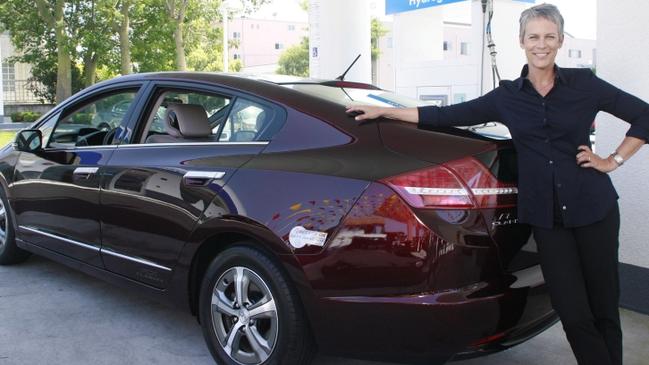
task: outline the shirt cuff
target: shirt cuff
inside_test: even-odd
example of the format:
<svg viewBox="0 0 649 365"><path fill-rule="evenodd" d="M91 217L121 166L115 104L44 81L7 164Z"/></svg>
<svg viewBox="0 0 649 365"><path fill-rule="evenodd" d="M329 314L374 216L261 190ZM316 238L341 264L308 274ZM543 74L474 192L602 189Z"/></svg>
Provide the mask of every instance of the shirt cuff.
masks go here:
<svg viewBox="0 0 649 365"><path fill-rule="evenodd" d="M438 123L439 115L439 107L435 106L423 106L418 108L418 128L423 129L430 129L436 127Z"/></svg>
<svg viewBox="0 0 649 365"><path fill-rule="evenodd" d="M626 136L631 137L633 137L641 139L645 141L645 144L649 143L649 130L646 129L641 126L637 125L632 125L629 129L626 134Z"/></svg>

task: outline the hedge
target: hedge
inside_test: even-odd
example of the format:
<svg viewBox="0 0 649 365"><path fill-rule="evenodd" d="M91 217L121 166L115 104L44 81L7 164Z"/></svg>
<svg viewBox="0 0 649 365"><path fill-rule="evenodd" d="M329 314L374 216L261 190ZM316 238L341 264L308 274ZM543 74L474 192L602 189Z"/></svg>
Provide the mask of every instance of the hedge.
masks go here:
<svg viewBox="0 0 649 365"><path fill-rule="evenodd" d="M17 123L30 123L35 121L39 118L41 117L42 113L29 111L26 111L22 112L17 112L13 113L10 115L12 122Z"/></svg>

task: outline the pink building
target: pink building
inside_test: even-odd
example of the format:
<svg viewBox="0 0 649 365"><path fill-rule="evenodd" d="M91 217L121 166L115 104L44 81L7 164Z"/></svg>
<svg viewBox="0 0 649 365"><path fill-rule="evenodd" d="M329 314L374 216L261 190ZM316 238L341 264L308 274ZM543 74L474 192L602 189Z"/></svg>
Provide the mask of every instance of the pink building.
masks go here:
<svg viewBox="0 0 649 365"><path fill-rule="evenodd" d="M243 18L232 19L228 25L229 32L228 37L229 41L238 41L238 48L231 47L229 51L230 59L241 59L243 66L242 72L257 73L275 73L280 56L287 48L300 43L303 37L308 37L308 23L268 19Z"/></svg>

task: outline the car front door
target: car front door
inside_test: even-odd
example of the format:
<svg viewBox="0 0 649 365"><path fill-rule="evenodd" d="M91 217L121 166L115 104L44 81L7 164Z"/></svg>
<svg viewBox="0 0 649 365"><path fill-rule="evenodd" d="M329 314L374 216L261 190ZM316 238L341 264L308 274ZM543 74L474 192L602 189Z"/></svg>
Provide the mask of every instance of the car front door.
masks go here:
<svg viewBox="0 0 649 365"><path fill-rule="evenodd" d="M131 143L119 145L107 165L102 184L102 228L103 240L101 253L106 269L161 289L167 286L180 253L200 217L238 168L263 150L267 144L257 127L263 124L282 122L282 111L271 105L239 97L230 93L185 83L157 84L149 97L147 111L133 128L136 132Z"/></svg>
<svg viewBox="0 0 649 365"><path fill-rule="evenodd" d="M108 87L79 97L79 101L70 102L58 112L54 113L38 126L43 135L43 149L33 153L21 151L16 164L14 179L10 187L19 236L24 241L95 266L103 266L99 252L101 245L99 217L99 188L101 177L98 170L110 159L115 150L118 132L123 130L135 107L141 85L132 83L125 85Z"/></svg>

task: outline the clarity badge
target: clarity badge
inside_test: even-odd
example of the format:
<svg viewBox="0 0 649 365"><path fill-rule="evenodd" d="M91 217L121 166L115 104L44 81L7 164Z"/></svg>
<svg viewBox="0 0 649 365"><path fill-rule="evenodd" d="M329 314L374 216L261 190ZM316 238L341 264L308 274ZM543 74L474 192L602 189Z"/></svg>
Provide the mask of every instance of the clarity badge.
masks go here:
<svg viewBox="0 0 649 365"><path fill-rule="evenodd" d="M327 237L327 233L323 232L308 230L301 226L297 226L290 230L289 237L289 241L291 245L295 248L301 248L307 245L324 246Z"/></svg>

